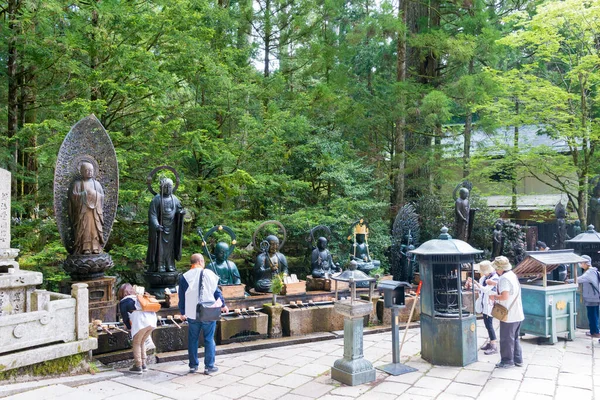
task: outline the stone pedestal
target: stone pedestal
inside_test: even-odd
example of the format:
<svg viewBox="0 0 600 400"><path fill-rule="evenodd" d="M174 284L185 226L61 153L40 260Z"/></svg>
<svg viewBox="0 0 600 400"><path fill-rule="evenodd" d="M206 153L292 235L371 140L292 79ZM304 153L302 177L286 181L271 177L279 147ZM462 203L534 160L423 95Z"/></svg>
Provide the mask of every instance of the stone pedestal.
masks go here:
<svg viewBox="0 0 600 400"><path fill-rule="evenodd" d="M281 318L283 310L283 306L280 304L271 305L273 304L263 304L263 311L269 316L268 325L268 332L269 338L277 338L282 337L282 327Z"/></svg>
<svg viewBox="0 0 600 400"><path fill-rule="evenodd" d="M60 289L63 294L71 294L71 285L74 283L82 283L87 284L89 293L89 320L92 321L98 319L104 322L117 322L117 308L118 302L115 295L115 287L116 277L106 276L102 278L88 281L78 282L73 282L69 280L61 282Z"/></svg>
<svg viewBox="0 0 600 400"><path fill-rule="evenodd" d="M73 281L83 281L101 278L106 270L110 269L114 264L111 257L108 253L101 253L99 254L69 254L63 264L63 268L71 277Z"/></svg>
<svg viewBox="0 0 600 400"><path fill-rule="evenodd" d="M238 285L218 285L223 295L226 300L235 299L243 299L245 296L245 285L242 284Z"/></svg>
<svg viewBox="0 0 600 400"><path fill-rule="evenodd" d="M165 299L165 289L169 288L168 289L172 292L176 292L176 287L179 283L179 279L180 273L176 271L172 272L152 272L148 271L144 273L144 278L147 283L146 287L146 291L154 296L158 299Z"/></svg>
<svg viewBox="0 0 600 400"><path fill-rule="evenodd" d="M0 273L0 317L10 315L23 313L31 311L31 295L36 290L36 286L42 284L43 278L42 274L38 272L15 270L11 273Z"/></svg>
<svg viewBox="0 0 600 400"><path fill-rule="evenodd" d="M371 302L359 300L352 302L349 300L335 302L334 307L335 311L341 314L345 317L344 324L344 358L336 360L331 370L331 378L350 386L358 385L374 381L376 378L376 373L372 363L364 358L363 349L363 324L364 316L371 313L373 305Z"/></svg>
<svg viewBox="0 0 600 400"><path fill-rule="evenodd" d="M309 334L315 332L326 332L337 331L343 329L344 323L344 319L342 315L334 311L334 305L330 305L314 306L298 308L284 307L281 318L283 333L284 336L300 336Z"/></svg>
<svg viewBox="0 0 600 400"><path fill-rule="evenodd" d="M217 323L215 339L220 344L225 344L238 342L242 342L260 339L267 339L269 330L269 315L259 312L252 315L229 315L222 317Z"/></svg>
<svg viewBox="0 0 600 400"><path fill-rule="evenodd" d="M312 275L308 275L306 279L306 291L331 291L332 285L330 279L320 278L315 278L314 279Z"/></svg>

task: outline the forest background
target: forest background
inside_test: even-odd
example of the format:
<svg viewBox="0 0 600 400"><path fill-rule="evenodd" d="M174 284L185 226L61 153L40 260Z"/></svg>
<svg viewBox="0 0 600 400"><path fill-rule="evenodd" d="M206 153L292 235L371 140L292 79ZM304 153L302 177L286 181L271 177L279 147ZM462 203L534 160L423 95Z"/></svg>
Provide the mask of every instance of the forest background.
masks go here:
<svg viewBox="0 0 600 400"><path fill-rule="evenodd" d="M144 180L153 167L166 164L176 168L182 179L177 195L187 209L184 254L180 267L185 269L190 254L201 249L196 227L206 230L218 223L232 227L238 235L236 257L244 266L252 265L252 252L245 248L258 224L266 220L279 219L288 230L287 250L297 267L308 273L308 231L318 224L332 229L331 249L342 264L347 261L349 226L361 216L370 222L370 252L386 266L392 223L402 204L414 202L422 223L420 242L436 237L443 223L451 227L454 219L452 191L464 178L473 182L472 204L480 208L472 245L490 250L492 225L498 215L488 211L480 196L511 193L516 208L517 185L524 176L534 176L570 198L571 219L585 220L591 177L597 173L599 52L600 48L600 0L380 0L87 0L1 0L0 57L3 67L0 71L0 166L13 172L12 246L21 249L20 266L44 272L48 288L67 276L59 268L65 255L53 216L53 174L59 147L73 123L93 112L105 126L116 149L120 172L119 208L107 249L115 261L114 273L137 282L143 269L147 244L147 209L152 196ZM533 125L551 141L533 148L519 139L519 126ZM486 145L475 152L471 140L475 129L486 133ZM558 152L551 142L559 141L568 148ZM510 133L510 140L497 134L499 127Z"/></svg>

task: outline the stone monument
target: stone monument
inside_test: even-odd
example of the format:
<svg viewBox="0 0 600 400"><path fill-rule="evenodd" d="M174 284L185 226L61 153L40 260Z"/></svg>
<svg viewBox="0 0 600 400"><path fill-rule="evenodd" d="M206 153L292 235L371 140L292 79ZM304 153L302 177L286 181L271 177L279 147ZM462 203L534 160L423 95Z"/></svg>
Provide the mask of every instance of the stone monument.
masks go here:
<svg viewBox="0 0 600 400"><path fill-rule="evenodd" d="M89 351L97 347L97 339L89 338L88 299L87 285L83 283L74 283L71 288L71 295L64 295L41 290L36 290L36 286L42 284L43 276L38 272L21 270L15 259L20 250L10 248L10 195L11 173L0 168L0 371L17 368L61 357Z"/></svg>
<svg viewBox="0 0 600 400"><path fill-rule="evenodd" d="M146 262L148 267L145 276L148 286L148 292L159 298L164 298L166 289L174 291L179 279L179 273L176 269L176 261L181 260L181 256L183 233L183 220L185 211L178 198L174 195L179 185L179 177L175 169L169 166L160 166L151 171L147 178L148 189L154 196L149 206L148 217L149 236ZM152 187L153 176L160 170L170 170L175 176L176 180L175 185L170 178L160 178L160 184L159 193L155 192Z"/></svg>
<svg viewBox="0 0 600 400"><path fill-rule="evenodd" d="M69 254L63 264L63 268L70 274L72 281L61 283L61 292L69 293L72 282L81 281L88 285L90 298L90 318L111 321L116 320L116 304L114 288L116 278L104 276L105 271L113 266L113 262L109 254L104 252L104 247L108 241L116 213L118 198L118 167L115 150L110 138L101 123L94 115L90 115L73 126L65 138L59 151L55 168L54 185L54 208L59 233L64 246Z"/></svg>
<svg viewBox="0 0 600 400"><path fill-rule="evenodd" d="M595 181L597 182L591 191L590 198L588 206L587 219L587 225L593 225L596 227L600 227L600 176L595 176L590 182L591 185Z"/></svg>

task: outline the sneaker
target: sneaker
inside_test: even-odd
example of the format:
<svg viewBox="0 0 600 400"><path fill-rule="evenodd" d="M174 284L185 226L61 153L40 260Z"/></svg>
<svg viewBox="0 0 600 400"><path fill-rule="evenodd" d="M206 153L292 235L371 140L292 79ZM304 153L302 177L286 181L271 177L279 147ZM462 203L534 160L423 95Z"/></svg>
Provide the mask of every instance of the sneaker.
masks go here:
<svg viewBox="0 0 600 400"><path fill-rule="evenodd" d="M523 363L516 362L513 364L517 367L522 367L523 365Z"/></svg>
<svg viewBox="0 0 600 400"><path fill-rule="evenodd" d="M586 332L586 336L594 338L600 338L600 334L593 334L590 332Z"/></svg>
<svg viewBox="0 0 600 400"><path fill-rule="evenodd" d="M215 367L206 368L204 371L205 376L206 375L209 375L218 371L218 367L215 366Z"/></svg>
<svg viewBox="0 0 600 400"><path fill-rule="evenodd" d="M480 347L480 350L488 350L490 348L491 344L490 342L486 342L483 346Z"/></svg>
<svg viewBox="0 0 600 400"><path fill-rule="evenodd" d="M143 372L148 372L148 368L147 365L143 364L142 367L141 366Z"/></svg>
<svg viewBox="0 0 600 400"><path fill-rule="evenodd" d="M139 366L135 366L134 364L129 370L129 372L136 374L142 375L142 368Z"/></svg>
<svg viewBox="0 0 600 400"><path fill-rule="evenodd" d="M495 365L496 368L510 368L514 366L515 365L509 364L507 364L500 362Z"/></svg>
<svg viewBox="0 0 600 400"><path fill-rule="evenodd" d="M196 367L190 367L189 372L190 373L196 373L198 370L198 368Z"/></svg>
<svg viewBox="0 0 600 400"><path fill-rule="evenodd" d="M498 352L497 346L493 344L492 343L488 349L484 351L484 354L487 355L497 354Z"/></svg>

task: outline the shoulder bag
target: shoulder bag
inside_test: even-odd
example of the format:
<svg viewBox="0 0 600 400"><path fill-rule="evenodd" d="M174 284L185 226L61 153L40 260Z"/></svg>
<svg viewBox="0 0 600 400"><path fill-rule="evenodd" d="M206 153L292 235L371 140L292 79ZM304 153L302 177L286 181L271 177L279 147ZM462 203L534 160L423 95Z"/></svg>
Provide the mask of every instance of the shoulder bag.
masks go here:
<svg viewBox="0 0 600 400"><path fill-rule="evenodd" d="M202 296L203 284L203 276L204 270L202 270L200 275L199 286L198 290L199 294L198 302L196 308L196 320L202 322L207 322L216 321L220 319L221 313L220 307L210 307L215 302L207 303L201 303Z"/></svg>
<svg viewBox="0 0 600 400"><path fill-rule="evenodd" d="M137 295L137 298L142 308L142 311L149 312L157 312L161 309L161 305L157 299L153 296L146 294L142 295Z"/></svg>
<svg viewBox="0 0 600 400"><path fill-rule="evenodd" d="M508 313L510 310L514 305L517 299L520 297L521 292L519 289L519 293L515 298L508 309L502 305L498 303L495 303L492 309L491 314L492 312L492 317L497 319L503 322L505 322L508 316Z"/></svg>

